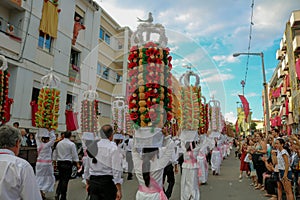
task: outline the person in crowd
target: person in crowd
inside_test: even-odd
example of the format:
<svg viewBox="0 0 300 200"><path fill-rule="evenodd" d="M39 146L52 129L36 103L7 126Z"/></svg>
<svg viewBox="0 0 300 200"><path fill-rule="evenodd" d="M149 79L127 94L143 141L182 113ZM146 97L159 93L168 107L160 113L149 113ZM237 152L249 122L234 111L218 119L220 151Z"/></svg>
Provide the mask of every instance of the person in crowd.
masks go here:
<svg viewBox="0 0 300 200"><path fill-rule="evenodd" d="M0 128L0 172L0 199L7 200L14 200L18 199L27 200L42 200L42 199L35 177L33 169L29 163L25 160L16 156L19 154L21 139L21 135L18 129L14 128L10 126L5 125Z"/></svg>
<svg viewBox="0 0 300 200"><path fill-rule="evenodd" d="M196 158L199 152L200 148L201 147L196 147L195 141L191 142L186 142L186 150L184 154L184 158L183 169L181 180L181 200L199 200L200 198L200 189L199 191L200 182L198 177L199 167L198 163Z"/></svg>
<svg viewBox="0 0 300 200"><path fill-rule="evenodd" d="M176 147L174 142L174 148L171 159L170 160L166 167L164 168L163 177L163 182L164 184L166 177L167 179L168 185L167 190L164 190L166 195L168 199L171 197L174 185L175 185L175 178L174 171L177 175L178 171L178 154L177 145Z"/></svg>
<svg viewBox="0 0 300 200"><path fill-rule="evenodd" d="M37 149L38 154L36 166L36 177L39 188L43 199L46 199L45 194L45 192L52 192L54 189L55 180L53 167L52 164L52 147L55 141L55 136L54 131L48 132L48 130L44 129L39 129L39 130L36 135Z"/></svg>
<svg viewBox="0 0 300 200"><path fill-rule="evenodd" d="M27 133L25 129L21 129L20 132L22 137L21 146L23 147L27 146L27 139L26 135Z"/></svg>
<svg viewBox="0 0 300 200"><path fill-rule="evenodd" d="M254 188L257 189L262 189L263 187L263 173L267 171L264 161L262 159L263 156L267 157L267 147L266 143L263 139L263 137L262 133L258 133L258 132L254 134L256 142L254 146L254 152L252 156L254 162L254 166L256 170L258 182L258 186Z"/></svg>
<svg viewBox="0 0 300 200"><path fill-rule="evenodd" d="M27 146L30 147L36 147L37 145L37 143L35 137L33 133L29 133L29 135L27 139Z"/></svg>
<svg viewBox="0 0 300 200"><path fill-rule="evenodd" d="M250 173L250 177L252 181L251 185L256 187L257 186L257 182L256 169L255 171L252 159L252 154L248 153L249 165Z"/></svg>
<svg viewBox="0 0 300 200"><path fill-rule="evenodd" d="M18 129L19 129L19 122L14 122L13 124L13 128L14 127Z"/></svg>
<svg viewBox="0 0 300 200"><path fill-rule="evenodd" d="M169 162L172 156L175 147L174 143L171 139L170 136L166 136L164 140L164 148L142 148L141 153L142 155L138 152L136 148L132 149L133 160L135 171L136 176L138 180L139 185L138 190L136 194L136 200L168 200L163 190L163 174L164 168Z"/></svg>
<svg viewBox="0 0 300 200"><path fill-rule="evenodd" d="M215 145L212 151L211 160L211 168L214 176L215 175L219 175L220 173L220 166L222 161L222 157L220 149L218 146L217 138L215 138Z"/></svg>
<svg viewBox="0 0 300 200"><path fill-rule="evenodd" d="M113 137L113 129L111 125L103 125L100 131L101 136L101 140L95 144L98 146L91 148L88 147L88 159L86 163L85 174L87 186L87 190L90 196L90 200L120 200L122 197L121 185L123 181L121 176L122 174L121 161L118 149L116 145L112 143Z"/></svg>
<svg viewBox="0 0 300 200"><path fill-rule="evenodd" d="M292 173L290 165L290 157L288 151L284 148L285 142L282 138L277 138L275 142L275 146L277 150L277 159L279 172L279 176L280 180L279 180L282 185L278 183L278 187L281 187L283 186L284 190L286 193L287 200L294 200L294 198L292 190ZM283 195L279 193L280 190L278 189L278 199L280 199L281 200L282 196Z"/></svg>
<svg viewBox="0 0 300 200"><path fill-rule="evenodd" d="M125 144L126 144L125 148L126 152L126 160L128 164L128 173L127 180L132 180L133 176L133 166L132 153L133 139L131 135L130 135L128 139L125 140Z"/></svg>
<svg viewBox="0 0 300 200"><path fill-rule="evenodd" d="M55 162L55 168L56 166L59 172L59 180L56 191L55 199L58 200L66 200L68 185L69 180L72 173L72 170L73 162L77 162L77 168L79 169L80 167L79 160L75 143L74 143L70 141L71 133L70 131L66 131L65 133L64 131L64 139L59 142L58 143L54 151L53 152L53 159Z"/></svg>
<svg viewBox="0 0 300 200"><path fill-rule="evenodd" d="M249 172L250 174L249 165L246 161L245 163L245 159L247 154L247 149L248 147L246 143L244 142L242 145L241 155L240 162L240 172L239 179L242 179L243 177L243 172L245 171L248 176Z"/></svg>

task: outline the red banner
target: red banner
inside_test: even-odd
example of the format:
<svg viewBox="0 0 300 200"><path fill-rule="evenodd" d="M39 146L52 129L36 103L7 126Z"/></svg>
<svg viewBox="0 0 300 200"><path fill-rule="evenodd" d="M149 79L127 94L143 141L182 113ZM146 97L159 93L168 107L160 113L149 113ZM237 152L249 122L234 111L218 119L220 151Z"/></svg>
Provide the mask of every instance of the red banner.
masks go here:
<svg viewBox="0 0 300 200"><path fill-rule="evenodd" d="M299 81L300 79L300 60L299 58L296 62L296 71L298 79Z"/></svg>
<svg viewBox="0 0 300 200"><path fill-rule="evenodd" d="M246 98L244 98L246 97L242 95L238 95L242 103L245 115L245 121L248 121L247 118L248 120L248 116L250 111L249 104Z"/></svg>
<svg viewBox="0 0 300 200"><path fill-rule="evenodd" d="M235 125L236 133L239 133L239 129L238 120L237 118Z"/></svg>

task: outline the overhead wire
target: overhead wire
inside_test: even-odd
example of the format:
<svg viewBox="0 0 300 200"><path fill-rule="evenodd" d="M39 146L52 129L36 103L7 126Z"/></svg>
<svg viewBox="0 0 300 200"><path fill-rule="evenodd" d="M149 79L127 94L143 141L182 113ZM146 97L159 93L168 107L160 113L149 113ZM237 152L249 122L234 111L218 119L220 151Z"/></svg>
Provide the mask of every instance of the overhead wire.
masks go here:
<svg viewBox="0 0 300 200"><path fill-rule="evenodd" d="M249 64L250 55L249 55L251 47L252 33L252 29L253 31L252 26L254 25L253 21L254 11L254 0L252 0L251 9L250 27L249 28L249 38L247 51L248 55L247 56L246 67L245 72L244 85L246 85L247 81L248 70Z"/></svg>

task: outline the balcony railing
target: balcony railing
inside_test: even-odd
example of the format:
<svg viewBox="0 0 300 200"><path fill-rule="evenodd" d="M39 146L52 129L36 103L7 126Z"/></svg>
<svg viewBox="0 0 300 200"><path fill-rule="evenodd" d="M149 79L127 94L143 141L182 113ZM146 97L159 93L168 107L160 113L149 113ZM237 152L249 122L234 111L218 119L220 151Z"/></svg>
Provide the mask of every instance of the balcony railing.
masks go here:
<svg viewBox="0 0 300 200"><path fill-rule="evenodd" d="M293 51L295 52L297 52L295 51L300 52L300 35L295 35L293 42Z"/></svg>
<svg viewBox="0 0 300 200"><path fill-rule="evenodd" d="M296 10L298 11L293 11L290 18L290 23L292 27L294 27L298 25L300 25L300 10Z"/></svg>

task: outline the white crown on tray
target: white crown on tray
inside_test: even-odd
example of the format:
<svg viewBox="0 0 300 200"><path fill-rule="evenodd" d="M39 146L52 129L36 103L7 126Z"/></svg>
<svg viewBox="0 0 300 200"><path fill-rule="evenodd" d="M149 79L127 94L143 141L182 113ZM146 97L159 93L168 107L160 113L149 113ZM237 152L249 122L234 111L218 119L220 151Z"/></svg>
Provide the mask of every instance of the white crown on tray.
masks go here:
<svg viewBox="0 0 300 200"><path fill-rule="evenodd" d="M163 48L166 47L167 47L168 39L166 36L164 26L161 24L154 24L152 23L153 19L149 21L145 20L138 21L141 22L145 22L138 25L137 30L132 34L131 39L131 46L141 46L151 41L151 42L158 43L159 46Z"/></svg>
<svg viewBox="0 0 300 200"><path fill-rule="evenodd" d="M134 137L133 139L135 148L156 148L162 147L164 139L164 134L163 136L161 128L144 127L136 130L135 131Z"/></svg>
<svg viewBox="0 0 300 200"><path fill-rule="evenodd" d="M197 141L198 139L198 135L197 131L193 130L182 130L181 135L180 133L179 139L184 142L190 142Z"/></svg>

